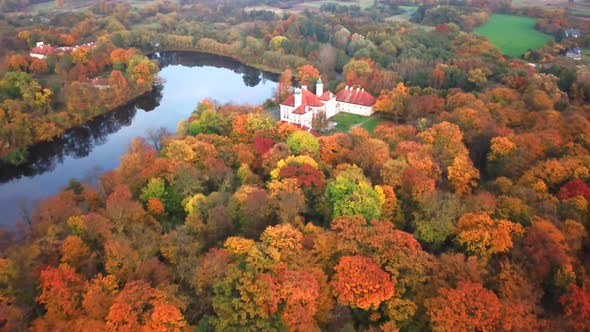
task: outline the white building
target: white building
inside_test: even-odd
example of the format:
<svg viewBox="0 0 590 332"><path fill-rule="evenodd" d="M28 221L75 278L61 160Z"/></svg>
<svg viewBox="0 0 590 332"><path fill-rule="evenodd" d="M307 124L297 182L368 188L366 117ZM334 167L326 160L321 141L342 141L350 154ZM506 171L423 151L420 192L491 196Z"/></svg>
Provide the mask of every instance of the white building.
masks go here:
<svg viewBox="0 0 590 332"><path fill-rule="evenodd" d="M44 44L44 42L37 42L35 47L30 51L30 56L36 58L41 59L45 59L48 55L53 54L59 54L68 53L72 52L77 49L80 48L92 49L96 47L95 42L91 42L80 45L58 47L54 47L50 44Z"/></svg>
<svg viewBox="0 0 590 332"><path fill-rule="evenodd" d="M45 44L42 42L37 42L35 47L31 50L30 55L31 57L40 59L44 59L50 54L55 53L55 48L54 48L49 44Z"/></svg>
<svg viewBox="0 0 590 332"><path fill-rule="evenodd" d="M341 112L344 112L366 116L370 116L374 113L373 106L377 99L363 89L358 87L356 88L347 86L337 94L327 91L323 92L323 83L319 80L316 86L316 94L314 94L304 86L298 88L284 101L280 105L280 120L299 125L303 127L311 128L314 115L323 110L327 118L329 118Z"/></svg>

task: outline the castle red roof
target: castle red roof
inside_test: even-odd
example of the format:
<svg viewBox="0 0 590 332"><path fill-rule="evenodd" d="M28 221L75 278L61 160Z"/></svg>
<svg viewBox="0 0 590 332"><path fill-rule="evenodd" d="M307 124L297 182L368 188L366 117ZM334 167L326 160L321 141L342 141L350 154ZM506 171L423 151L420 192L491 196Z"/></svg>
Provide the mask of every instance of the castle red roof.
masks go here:
<svg viewBox="0 0 590 332"><path fill-rule="evenodd" d="M305 110L305 106L318 107L324 106L323 105L323 104L318 96L306 89L301 89L302 96L302 100L301 107L302 105ZM286 100L281 103L281 105L283 105L293 107L295 106L294 99L295 99L294 94L291 94ZM295 113L298 114L300 113Z"/></svg>
<svg viewBox="0 0 590 332"><path fill-rule="evenodd" d="M295 114L302 115L306 113L306 111L307 107L302 104L294 110L293 111L292 113Z"/></svg>
<svg viewBox="0 0 590 332"><path fill-rule="evenodd" d="M376 100L377 99L363 89L350 87L346 87L346 88L337 93L336 97L337 101L342 102L359 105L366 106L371 106L375 104Z"/></svg>
<svg viewBox="0 0 590 332"><path fill-rule="evenodd" d="M323 101L328 101L334 97L334 94L330 91L329 90L325 92L318 98Z"/></svg>
<svg viewBox="0 0 590 332"><path fill-rule="evenodd" d="M55 48L48 44L43 44L32 48L31 53L36 54L48 55L49 54L55 53Z"/></svg>
<svg viewBox="0 0 590 332"><path fill-rule="evenodd" d="M96 47L96 42L90 42L80 45L72 46L54 47L49 44L41 44L32 48L30 53L46 55L51 54L65 52L71 52L78 48L91 49Z"/></svg>

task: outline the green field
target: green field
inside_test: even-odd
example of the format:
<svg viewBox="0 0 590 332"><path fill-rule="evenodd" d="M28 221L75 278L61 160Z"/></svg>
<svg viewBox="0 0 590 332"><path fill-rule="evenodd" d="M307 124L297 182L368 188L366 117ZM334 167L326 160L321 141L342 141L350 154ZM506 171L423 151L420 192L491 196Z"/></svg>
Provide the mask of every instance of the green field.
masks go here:
<svg viewBox="0 0 590 332"><path fill-rule="evenodd" d="M485 36L506 54L515 57L519 57L529 49L537 49L542 47L553 37L533 29L537 19L529 17L499 14L493 14L486 23L475 30L477 35Z"/></svg>
<svg viewBox="0 0 590 332"><path fill-rule="evenodd" d="M366 129L371 133L372 133L375 127L381 123L387 121L379 115L374 115L370 117L347 113L340 113L329 119L330 121L338 123L336 127L328 132L328 134L332 134L338 132L348 132L352 127L359 126Z"/></svg>
<svg viewBox="0 0 590 332"><path fill-rule="evenodd" d="M347 113L340 113L330 118L330 121L337 123L337 126L328 133L331 134L337 132L349 132L350 128L354 126L362 123L367 120L367 117L359 115Z"/></svg>
<svg viewBox="0 0 590 332"><path fill-rule="evenodd" d="M343 2L335 0L319 0L321 1L316 1L304 2L303 5L305 7L315 8L319 8L324 4L329 4L331 3L346 6L358 5L359 6L363 9L367 9L373 6L374 4L374 0L360 0L348 2L347 1Z"/></svg>
<svg viewBox="0 0 590 332"><path fill-rule="evenodd" d="M366 129L369 133L373 133L375 127L384 122L387 122L387 120L383 118L377 114L378 115L374 115L360 125L361 127Z"/></svg>
<svg viewBox="0 0 590 332"><path fill-rule="evenodd" d="M590 17L590 9L573 9L569 11L570 14L574 16L586 17Z"/></svg>

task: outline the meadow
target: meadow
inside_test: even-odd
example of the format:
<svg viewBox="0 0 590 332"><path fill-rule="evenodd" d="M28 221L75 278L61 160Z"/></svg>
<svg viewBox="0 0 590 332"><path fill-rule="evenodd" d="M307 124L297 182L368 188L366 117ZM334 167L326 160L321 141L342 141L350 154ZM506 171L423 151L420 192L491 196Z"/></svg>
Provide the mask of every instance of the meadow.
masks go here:
<svg viewBox="0 0 590 332"><path fill-rule="evenodd" d="M342 132L344 133L349 132L352 127L360 126L361 127L368 130L371 134L373 132L376 126L387 121L381 115L375 114L370 117L347 113L340 113L329 119L337 124L335 128L331 130L328 134L332 134L338 132Z"/></svg>
<svg viewBox="0 0 590 332"><path fill-rule="evenodd" d="M313 1L302 3L303 7L318 9L324 4L329 4L331 3L346 6L358 5L359 6L363 9L367 9L373 6L374 4L374 0L366 0L348 1L326 0L321 0L319 1Z"/></svg>
<svg viewBox="0 0 590 332"><path fill-rule="evenodd" d="M499 14L493 14L486 23L475 30L476 34L487 37L492 42L501 49L504 54L515 57L519 57L529 49L537 49L543 47L552 37L534 29L536 19L529 17Z"/></svg>

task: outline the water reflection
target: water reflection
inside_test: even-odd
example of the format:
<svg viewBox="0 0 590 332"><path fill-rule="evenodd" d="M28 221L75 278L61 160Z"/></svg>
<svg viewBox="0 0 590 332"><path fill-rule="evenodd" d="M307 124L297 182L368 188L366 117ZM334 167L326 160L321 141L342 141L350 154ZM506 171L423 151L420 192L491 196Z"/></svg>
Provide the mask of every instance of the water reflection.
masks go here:
<svg viewBox="0 0 590 332"><path fill-rule="evenodd" d="M230 69L239 74L243 74L242 78L245 85L251 87L257 86L263 79L276 82L279 78L278 74L263 72L255 68L245 65L230 58L221 56L212 56L207 54L190 52L172 52L170 53L164 53L157 57L160 63L160 68L164 68L170 65L181 65L191 67L201 67L205 66L212 67ZM157 58L154 54L151 58Z"/></svg>
<svg viewBox="0 0 590 332"><path fill-rule="evenodd" d="M83 180L91 173L95 174L97 169L104 171L117 167L119 156L123 154L130 141L135 137L145 135L148 129L163 127L173 133L179 120L187 118L198 102L204 98L212 98L222 103L229 102L259 104L271 96L278 77L241 64L231 59L195 53L163 53L159 59L161 68L162 85L142 96L128 105L98 117L81 127L73 128L60 138L53 141L38 144L30 148L28 162L17 167L0 163L0 225L14 223L18 217L17 206L23 200L31 201L55 194L72 178Z"/></svg>
<svg viewBox="0 0 590 332"><path fill-rule="evenodd" d="M74 128L68 131L61 137L51 142L44 142L30 147L28 161L18 166L10 165L0 165L0 182L5 182L25 176L32 176L54 170L57 164L62 163L65 157L71 156L77 159L88 156L94 147L105 143L107 136L119 130L123 127L131 125L138 108L148 111L155 109L159 104L162 97L162 87L158 86L151 91L129 104L97 117L83 126Z"/></svg>

